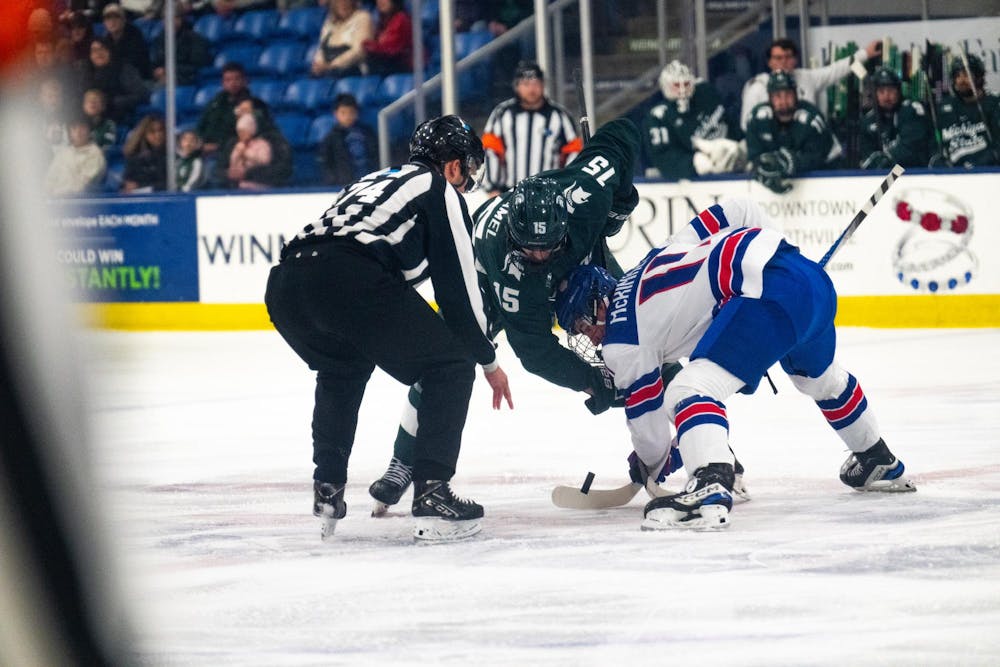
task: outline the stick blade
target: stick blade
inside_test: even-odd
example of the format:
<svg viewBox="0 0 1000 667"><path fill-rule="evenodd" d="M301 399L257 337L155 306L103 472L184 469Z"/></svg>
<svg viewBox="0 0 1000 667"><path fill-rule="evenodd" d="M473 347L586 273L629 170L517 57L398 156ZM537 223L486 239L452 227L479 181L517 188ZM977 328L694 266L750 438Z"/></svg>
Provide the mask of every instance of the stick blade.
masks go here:
<svg viewBox="0 0 1000 667"><path fill-rule="evenodd" d="M606 509L625 505L631 501L643 486L635 483L631 483L615 489L589 489L586 494L579 488L572 486L556 486L553 490L551 496L552 501L555 506L567 509Z"/></svg>

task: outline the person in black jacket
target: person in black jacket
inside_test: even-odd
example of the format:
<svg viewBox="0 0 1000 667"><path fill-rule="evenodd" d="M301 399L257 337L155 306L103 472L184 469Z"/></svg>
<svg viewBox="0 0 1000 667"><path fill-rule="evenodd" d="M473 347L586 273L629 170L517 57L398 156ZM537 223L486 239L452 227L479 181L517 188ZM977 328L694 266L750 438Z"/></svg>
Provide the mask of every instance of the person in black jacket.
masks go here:
<svg viewBox="0 0 1000 667"><path fill-rule="evenodd" d="M176 81L177 85L192 85L198 83L198 73L200 69L211 64L212 56L211 47L208 41L194 30L190 22L179 13L174 16L175 33ZM153 77L157 83L165 83L165 33L161 33L152 46L152 53Z"/></svg>
<svg viewBox="0 0 1000 667"><path fill-rule="evenodd" d="M159 115L149 115L144 117L132 131L126 141L123 151L125 158L125 169L123 177L122 193L145 193L165 190L167 178L166 159L166 130L164 121Z"/></svg>
<svg viewBox="0 0 1000 667"><path fill-rule="evenodd" d="M140 30L127 21L124 11L120 5L113 3L105 6L102 12L103 24L107 31L107 38L114 56L120 60L135 66L143 80L152 80L152 68L149 56L149 48Z"/></svg>
<svg viewBox="0 0 1000 667"><path fill-rule="evenodd" d="M363 123L358 122L359 107L356 98L348 93L341 93L334 99L333 112L337 122L320 144L318 159L322 167L324 185L343 185L354 181L377 168L377 140L373 130Z"/></svg>
<svg viewBox="0 0 1000 667"><path fill-rule="evenodd" d="M326 212L283 247L280 263L271 269L265 296L268 313L280 335L317 375L312 425L314 473L313 513L324 520L321 536L330 537L337 521L347 515L344 494L361 401L375 366L405 385L421 384L420 427L414 447L414 537L419 540L456 540L478 533L483 506L455 496L448 484L455 471L477 364L481 365L492 390L493 408L498 409L504 399L513 408L507 377L497 362L494 345L489 339L473 257L471 219L461 193L471 188L484 156L481 142L470 125L456 115L429 120L417 128L410 142L410 162L401 166L372 173L346 187ZM440 315L414 288L430 277Z"/></svg>
<svg viewBox="0 0 1000 667"><path fill-rule="evenodd" d="M79 78L76 83L81 91L95 88L100 89L106 96L108 116L118 123L127 122L134 109L148 99L148 91L137 70L131 65L113 56L109 42L103 38L95 38L90 44L90 58L79 66Z"/></svg>

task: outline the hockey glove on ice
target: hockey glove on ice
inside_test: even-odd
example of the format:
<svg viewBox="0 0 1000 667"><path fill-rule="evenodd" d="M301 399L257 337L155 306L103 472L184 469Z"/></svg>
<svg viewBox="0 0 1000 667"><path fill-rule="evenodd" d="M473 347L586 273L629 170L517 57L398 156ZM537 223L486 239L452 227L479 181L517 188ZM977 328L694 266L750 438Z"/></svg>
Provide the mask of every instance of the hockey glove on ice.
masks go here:
<svg viewBox="0 0 1000 667"><path fill-rule="evenodd" d="M593 371L591 385L592 396L585 400L585 405L590 412L595 415L601 414L611 407L624 407L624 397L615 387L611 371L604 366L594 366Z"/></svg>

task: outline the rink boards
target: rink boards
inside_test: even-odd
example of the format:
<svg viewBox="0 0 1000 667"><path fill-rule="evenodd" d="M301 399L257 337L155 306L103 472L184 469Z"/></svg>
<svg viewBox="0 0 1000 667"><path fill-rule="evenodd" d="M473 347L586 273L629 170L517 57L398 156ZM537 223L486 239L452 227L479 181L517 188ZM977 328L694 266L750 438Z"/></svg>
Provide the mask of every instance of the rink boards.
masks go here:
<svg viewBox="0 0 1000 667"><path fill-rule="evenodd" d="M333 190L290 194L211 194L81 200L55 219L64 233L57 255L68 284L94 326L123 329L262 329L270 326L262 301L269 267L278 260L282 242L321 216L335 198ZM840 293L838 325L889 327L951 327L1000 326L1000 264L996 260L1000 243L1000 216L995 198L1000 188L1000 169L973 173L947 173L912 170L899 180L827 267ZM623 266L632 266L702 209L728 196L748 196L760 204L806 256L819 260L880 183L883 176L840 171L837 175L796 180L792 192L778 196L747 178L721 178L677 183L637 182L641 202L610 246ZM471 211L482 201L482 195L467 198Z"/></svg>

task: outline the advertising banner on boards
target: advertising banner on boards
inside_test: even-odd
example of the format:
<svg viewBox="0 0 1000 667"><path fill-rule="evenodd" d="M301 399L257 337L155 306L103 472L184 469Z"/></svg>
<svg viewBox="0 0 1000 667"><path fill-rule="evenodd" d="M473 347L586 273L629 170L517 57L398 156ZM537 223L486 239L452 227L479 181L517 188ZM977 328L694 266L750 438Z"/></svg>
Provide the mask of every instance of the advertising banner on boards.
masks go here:
<svg viewBox="0 0 1000 667"><path fill-rule="evenodd" d="M57 262L64 268L70 294L80 302L199 302L198 274L195 247L195 206L193 197L136 197L70 201L53 219L58 231Z"/></svg>

